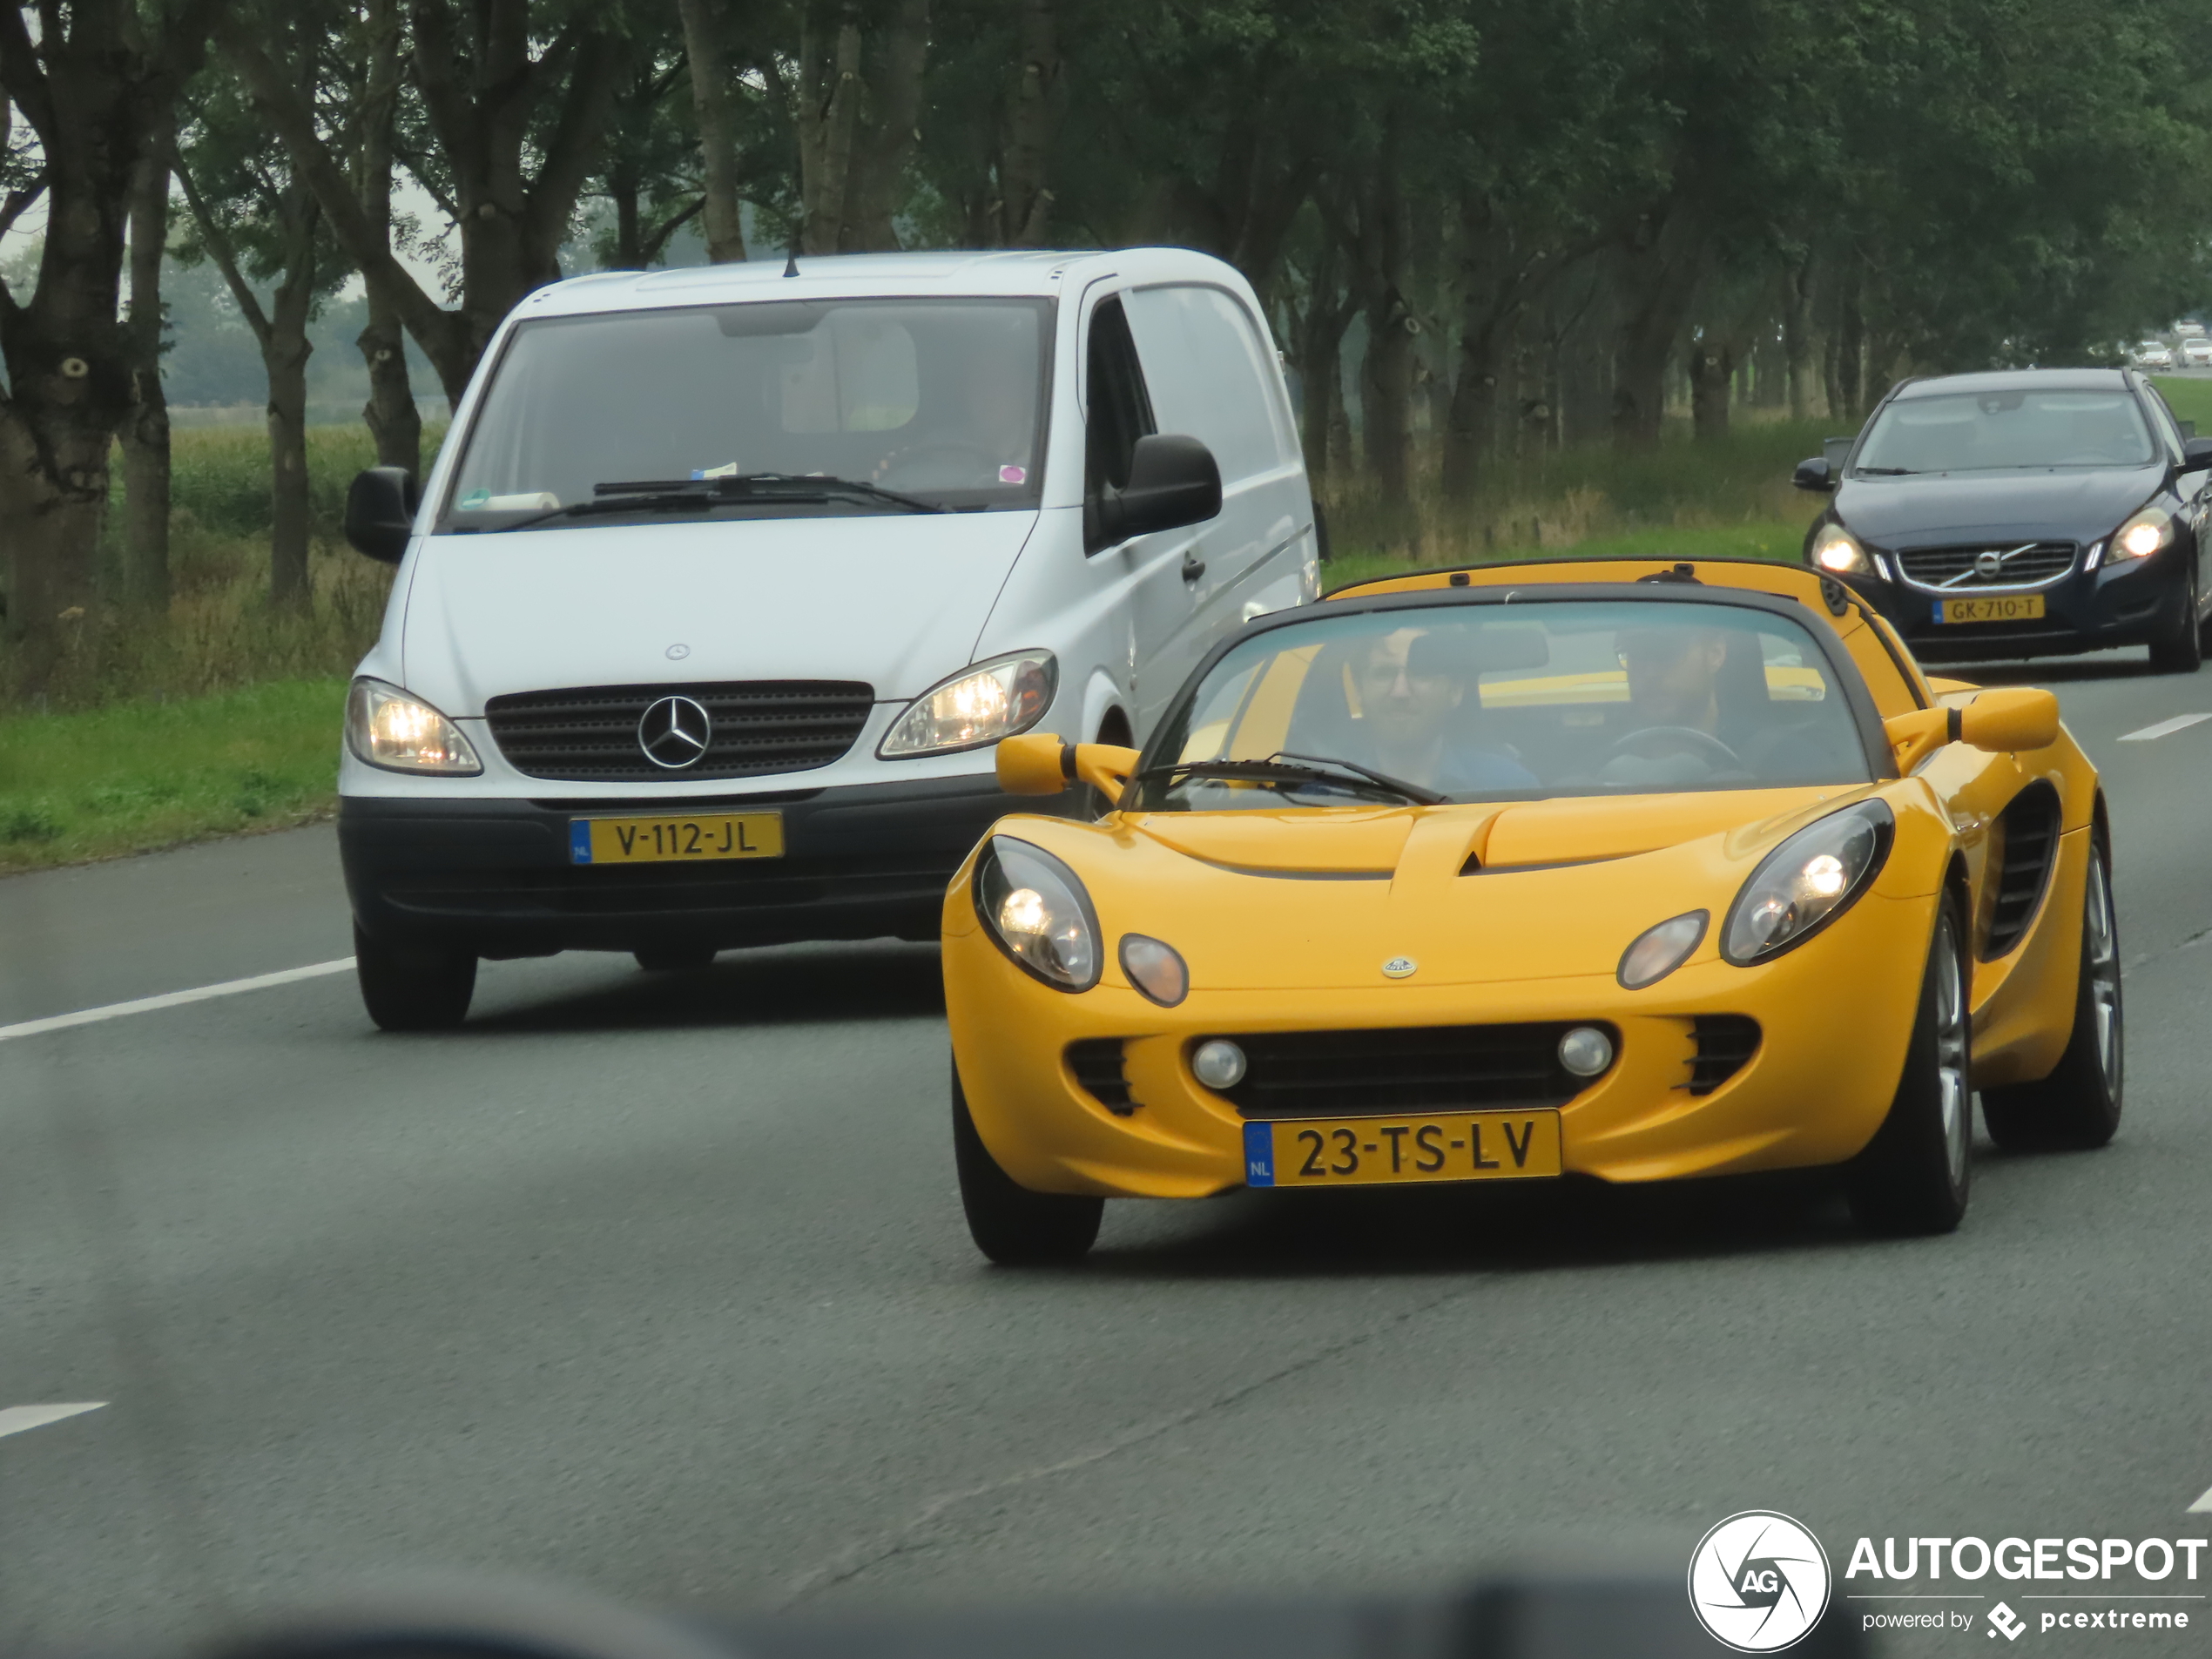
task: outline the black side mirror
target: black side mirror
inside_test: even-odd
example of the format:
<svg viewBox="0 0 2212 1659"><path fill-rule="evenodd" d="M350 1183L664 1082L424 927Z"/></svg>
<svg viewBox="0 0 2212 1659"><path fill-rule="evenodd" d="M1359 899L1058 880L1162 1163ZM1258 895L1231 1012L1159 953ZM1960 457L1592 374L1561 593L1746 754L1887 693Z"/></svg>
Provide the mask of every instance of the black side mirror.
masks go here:
<svg viewBox="0 0 2212 1659"><path fill-rule="evenodd" d="M365 556L397 565L406 552L419 502L419 489L413 475L402 468L374 467L360 472L348 487L343 528L348 543Z"/></svg>
<svg viewBox="0 0 2212 1659"><path fill-rule="evenodd" d="M1139 536L1200 523L1217 516L1222 508L1222 489L1217 462L1200 440L1188 435L1157 435L1138 439L1134 446L1128 483L1119 490L1105 489L1096 502L1096 545L1107 546Z"/></svg>
<svg viewBox="0 0 2212 1659"><path fill-rule="evenodd" d="M1834 470L1828 458L1820 455L1803 461L1796 468L1792 480L1793 484L1800 489L1824 493L1836 488Z"/></svg>
<svg viewBox="0 0 2212 1659"><path fill-rule="evenodd" d="M2190 436L2184 441L2182 470L2192 471L2212 467L2212 439Z"/></svg>

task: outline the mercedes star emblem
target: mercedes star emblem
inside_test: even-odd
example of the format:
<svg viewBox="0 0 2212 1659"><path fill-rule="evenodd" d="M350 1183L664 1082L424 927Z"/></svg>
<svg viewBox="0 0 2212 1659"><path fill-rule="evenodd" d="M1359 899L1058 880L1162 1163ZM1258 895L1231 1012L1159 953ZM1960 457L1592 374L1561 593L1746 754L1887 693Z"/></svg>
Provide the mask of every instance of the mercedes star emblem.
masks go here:
<svg viewBox="0 0 2212 1659"><path fill-rule="evenodd" d="M708 751L712 723L705 707L687 696L668 696L653 702L641 717L637 730L639 745L648 760L666 770L681 770L695 765Z"/></svg>

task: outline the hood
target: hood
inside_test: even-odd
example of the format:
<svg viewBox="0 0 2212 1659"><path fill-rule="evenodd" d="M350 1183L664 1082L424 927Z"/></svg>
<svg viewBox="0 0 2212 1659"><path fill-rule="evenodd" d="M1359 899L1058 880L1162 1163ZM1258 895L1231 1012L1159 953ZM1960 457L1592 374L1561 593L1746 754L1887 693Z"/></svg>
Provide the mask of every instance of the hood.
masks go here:
<svg viewBox="0 0 2212 1659"><path fill-rule="evenodd" d="M1009 570L1037 520L1033 511L729 521L435 536L417 545L404 623L403 672L409 688L453 716L480 715L487 698L509 692L577 686L779 678L865 681L880 701L908 699L965 664Z"/></svg>
<svg viewBox="0 0 2212 1659"><path fill-rule="evenodd" d="M1898 478L1845 478L1836 493L1834 512L1848 529L1878 546L1900 550L1982 540L2072 540L2086 543L2107 535L2160 491L2165 475L2156 465L2107 469L1944 474Z"/></svg>
<svg viewBox="0 0 2212 1659"><path fill-rule="evenodd" d="M1801 824L1868 792L1865 786L1379 810L1131 815L1096 825L1028 819L1006 820L1003 833L1051 846L1087 882L1106 935L1134 931L1168 940L1186 955L1195 981L1224 989L1312 988L1363 983L1374 965L1401 954L1417 960L1420 984L1472 984L1613 973L1622 951L1642 930L1673 914L1703 907L1717 916L1760 856Z"/></svg>

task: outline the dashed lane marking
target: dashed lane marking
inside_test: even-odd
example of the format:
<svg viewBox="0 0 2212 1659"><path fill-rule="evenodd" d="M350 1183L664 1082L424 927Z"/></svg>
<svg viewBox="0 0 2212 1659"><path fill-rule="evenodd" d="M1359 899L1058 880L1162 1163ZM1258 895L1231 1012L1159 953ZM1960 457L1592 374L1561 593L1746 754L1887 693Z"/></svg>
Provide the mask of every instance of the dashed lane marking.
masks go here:
<svg viewBox="0 0 2212 1659"><path fill-rule="evenodd" d="M2212 1513L2212 1488L2209 1488L2190 1506L2186 1513L2194 1514L2204 1514Z"/></svg>
<svg viewBox="0 0 2212 1659"><path fill-rule="evenodd" d="M107 1402L81 1402L18 1406L0 1409L0 1438L23 1432L83 1413L102 1409Z"/></svg>
<svg viewBox="0 0 2212 1659"><path fill-rule="evenodd" d="M0 1027L0 1042L11 1040L292 983L352 970L354 959L347 958Z"/></svg>
<svg viewBox="0 0 2212 1659"><path fill-rule="evenodd" d="M2123 735L2118 741L2128 742L2154 740L2176 732L2207 720L2212 720L2212 712L2197 712L2175 716Z"/></svg>

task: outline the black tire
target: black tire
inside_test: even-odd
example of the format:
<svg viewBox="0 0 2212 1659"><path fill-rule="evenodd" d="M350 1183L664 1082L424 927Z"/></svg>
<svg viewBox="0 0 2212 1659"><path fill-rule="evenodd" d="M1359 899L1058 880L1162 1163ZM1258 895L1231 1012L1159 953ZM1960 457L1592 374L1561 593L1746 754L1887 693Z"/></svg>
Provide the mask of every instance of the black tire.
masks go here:
<svg viewBox="0 0 2212 1659"><path fill-rule="evenodd" d="M356 922L354 929L357 979L364 1004L374 1022L386 1031L410 1032L455 1028L463 1023L472 998L477 968L477 957L468 952L388 946L365 934Z"/></svg>
<svg viewBox="0 0 2212 1659"><path fill-rule="evenodd" d="M712 965L718 953L711 947L678 944L644 948L632 954L641 970L658 973L701 970Z"/></svg>
<svg viewBox="0 0 2212 1659"><path fill-rule="evenodd" d="M971 1237L978 1249L995 1264L1009 1266L1064 1264L1079 1260L1094 1244L1103 1219L1103 1198L1034 1192L1019 1185L996 1163L984 1145L969 1114L955 1067L951 1086L954 1143L960 1191Z"/></svg>
<svg viewBox="0 0 2212 1659"><path fill-rule="evenodd" d="M1904 1070L1887 1116L1872 1140L1849 1168L1847 1194L1853 1216L1867 1231L1896 1236L1942 1234L1955 1231L1965 1215L1970 1194L1973 1104L1969 1069L1969 1014L1966 932L1957 899L1946 895L1939 911Z"/></svg>
<svg viewBox="0 0 2212 1659"><path fill-rule="evenodd" d="M2124 1029L2116 922L2109 880L2109 853L2101 841L2092 840L2089 873L2085 886L2083 941L2074 1022L2067 1047L2053 1071L2042 1080L1983 1091L1983 1112L1993 1141L2007 1150L2090 1150L2108 1143L2119 1127L2124 1100Z"/></svg>
<svg viewBox="0 0 2212 1659"><path fill-rule="evenodd" d="M2154 672L2163 674L2195 674L2202 664L2204 652L2202 629L2198 616L2198 591L2193 570L2187 581L2175 622L2166 625L2149 644L2149 661Z"/></svg>

